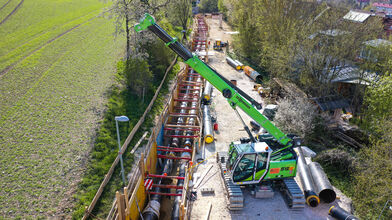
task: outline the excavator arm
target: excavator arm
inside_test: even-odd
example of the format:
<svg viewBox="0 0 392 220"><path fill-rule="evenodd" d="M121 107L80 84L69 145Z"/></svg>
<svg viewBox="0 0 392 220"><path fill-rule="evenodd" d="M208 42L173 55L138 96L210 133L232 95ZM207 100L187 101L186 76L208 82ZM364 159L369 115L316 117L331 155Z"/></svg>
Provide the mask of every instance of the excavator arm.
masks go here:
<svg viewBox="0 0 392 220"><path fill-rule="evenodd" d="M292 140L272 123L262 114L258 111L262 108L261 104L256 101L244 92L234 85L228 80L217 72L207 64L194 55L175 38L173 38L156 23L154 18L149 14L146 13L144 17L141 19L139 24L134 27L137 32L140 32L147 29L151 31L161 39L164 43L184 60L184 62L190 66L204 78L210 82L216 89L220 91L234 110L238 107L251 117L255 121L258 123L284 147L272 153L275 154L292 146Z"/></svg>

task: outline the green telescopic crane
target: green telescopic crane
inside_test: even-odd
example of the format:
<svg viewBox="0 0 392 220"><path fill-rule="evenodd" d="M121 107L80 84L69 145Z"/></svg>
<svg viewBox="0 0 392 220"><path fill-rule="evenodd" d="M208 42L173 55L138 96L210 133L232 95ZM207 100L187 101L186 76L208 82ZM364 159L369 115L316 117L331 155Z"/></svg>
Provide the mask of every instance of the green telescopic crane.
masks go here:
<svg viewBox="0 0 392 220"><path fill-rule="evenodd" d="M137 32L140 32L147 29L151 31L156 35L171 49L183 59L185 63L191 67L203 77L211 83L214 87L220 91L234 110L238 107L251 117L255 121L259 124L280 143L285 147L273 152L273 155L292 146L293 144L290 138L273 124L262 114L258 111L262 108L261 104L256 101L225 78L208 65L198 58L197 55L194 55L175 38L172 37L156 23L154 17L147 13L143 17L138 24L134 27ZM247 132L250 133L249 129Z"/></svg>

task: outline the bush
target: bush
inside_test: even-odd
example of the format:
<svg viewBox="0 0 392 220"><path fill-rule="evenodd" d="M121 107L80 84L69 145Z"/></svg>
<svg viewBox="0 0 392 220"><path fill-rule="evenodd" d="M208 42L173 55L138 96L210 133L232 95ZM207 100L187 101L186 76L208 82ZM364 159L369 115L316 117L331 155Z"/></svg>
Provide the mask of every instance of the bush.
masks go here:
<svg viewBox="0 0 392 220"><path fill-rule="evenodd" d="M200 7L200 12L205 13L218 12L218 0L201 0Z"/></svg>
<svg viewBox="0 0 392 220"><path fill-rule="evenodd" d="M346 151L341 149L335 148L336 149L332 149L324 151L317 155L318 156L314 159L318 162L323 165L348 174L354 172L356 164L356 159Z"/></svg>
<svg viewBox="0 0 392 220"><path fill-rule="evenodd" d="M279 128L281 128L284 132L289 133L293 133L299 136L303 137L307 134L311 133L315 127L313 122L316 116L316 107L303 98L295 97L297 98L286 98L282 100L279 104L279 108L277 112L275 117L275 121Z"/></svg>

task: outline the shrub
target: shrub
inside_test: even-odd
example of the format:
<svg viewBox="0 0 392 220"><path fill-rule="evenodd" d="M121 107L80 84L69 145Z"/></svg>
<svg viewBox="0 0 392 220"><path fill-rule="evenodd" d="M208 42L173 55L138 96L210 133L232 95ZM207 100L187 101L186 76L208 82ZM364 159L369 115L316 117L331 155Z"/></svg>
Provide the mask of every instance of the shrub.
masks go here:
<svg viewBox="0 0 392 220"><path fill-rule="evenodd" d="M316 107L303 98L295 97L297 98L289 98L291 99L286 98L282 100L279 104L279 108L276 114L275 119L276 124L280 128L285 132L289 133L293 133L302 137L309 133L313 131L314 127L314 123L313 122L316 116Z"/></svg>

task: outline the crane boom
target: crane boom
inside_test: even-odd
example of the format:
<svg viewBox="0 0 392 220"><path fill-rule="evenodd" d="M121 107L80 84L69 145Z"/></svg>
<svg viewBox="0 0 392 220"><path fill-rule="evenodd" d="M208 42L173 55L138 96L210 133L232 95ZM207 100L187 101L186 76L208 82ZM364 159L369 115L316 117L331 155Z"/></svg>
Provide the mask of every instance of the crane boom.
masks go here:
<svg viewBox="0 0 392 220"><path fill-rule="evenodd" d="M284 133L273 124L262 114L258 111L262 108L260 104L221 75L207 64L194 55L175 38L172 37L156 23L154 18L150 14L146 13L144 17L141 19L139 24L135 25L135 31L139 32L147 29L151 31L161 39L170 48L184 60L184 62L190 66L204 78L210 82L215 88L221 92L233 109L240 108L254 120L258 123L284 147L272 153L275 154L292 146L292 140Z"/></svg>

